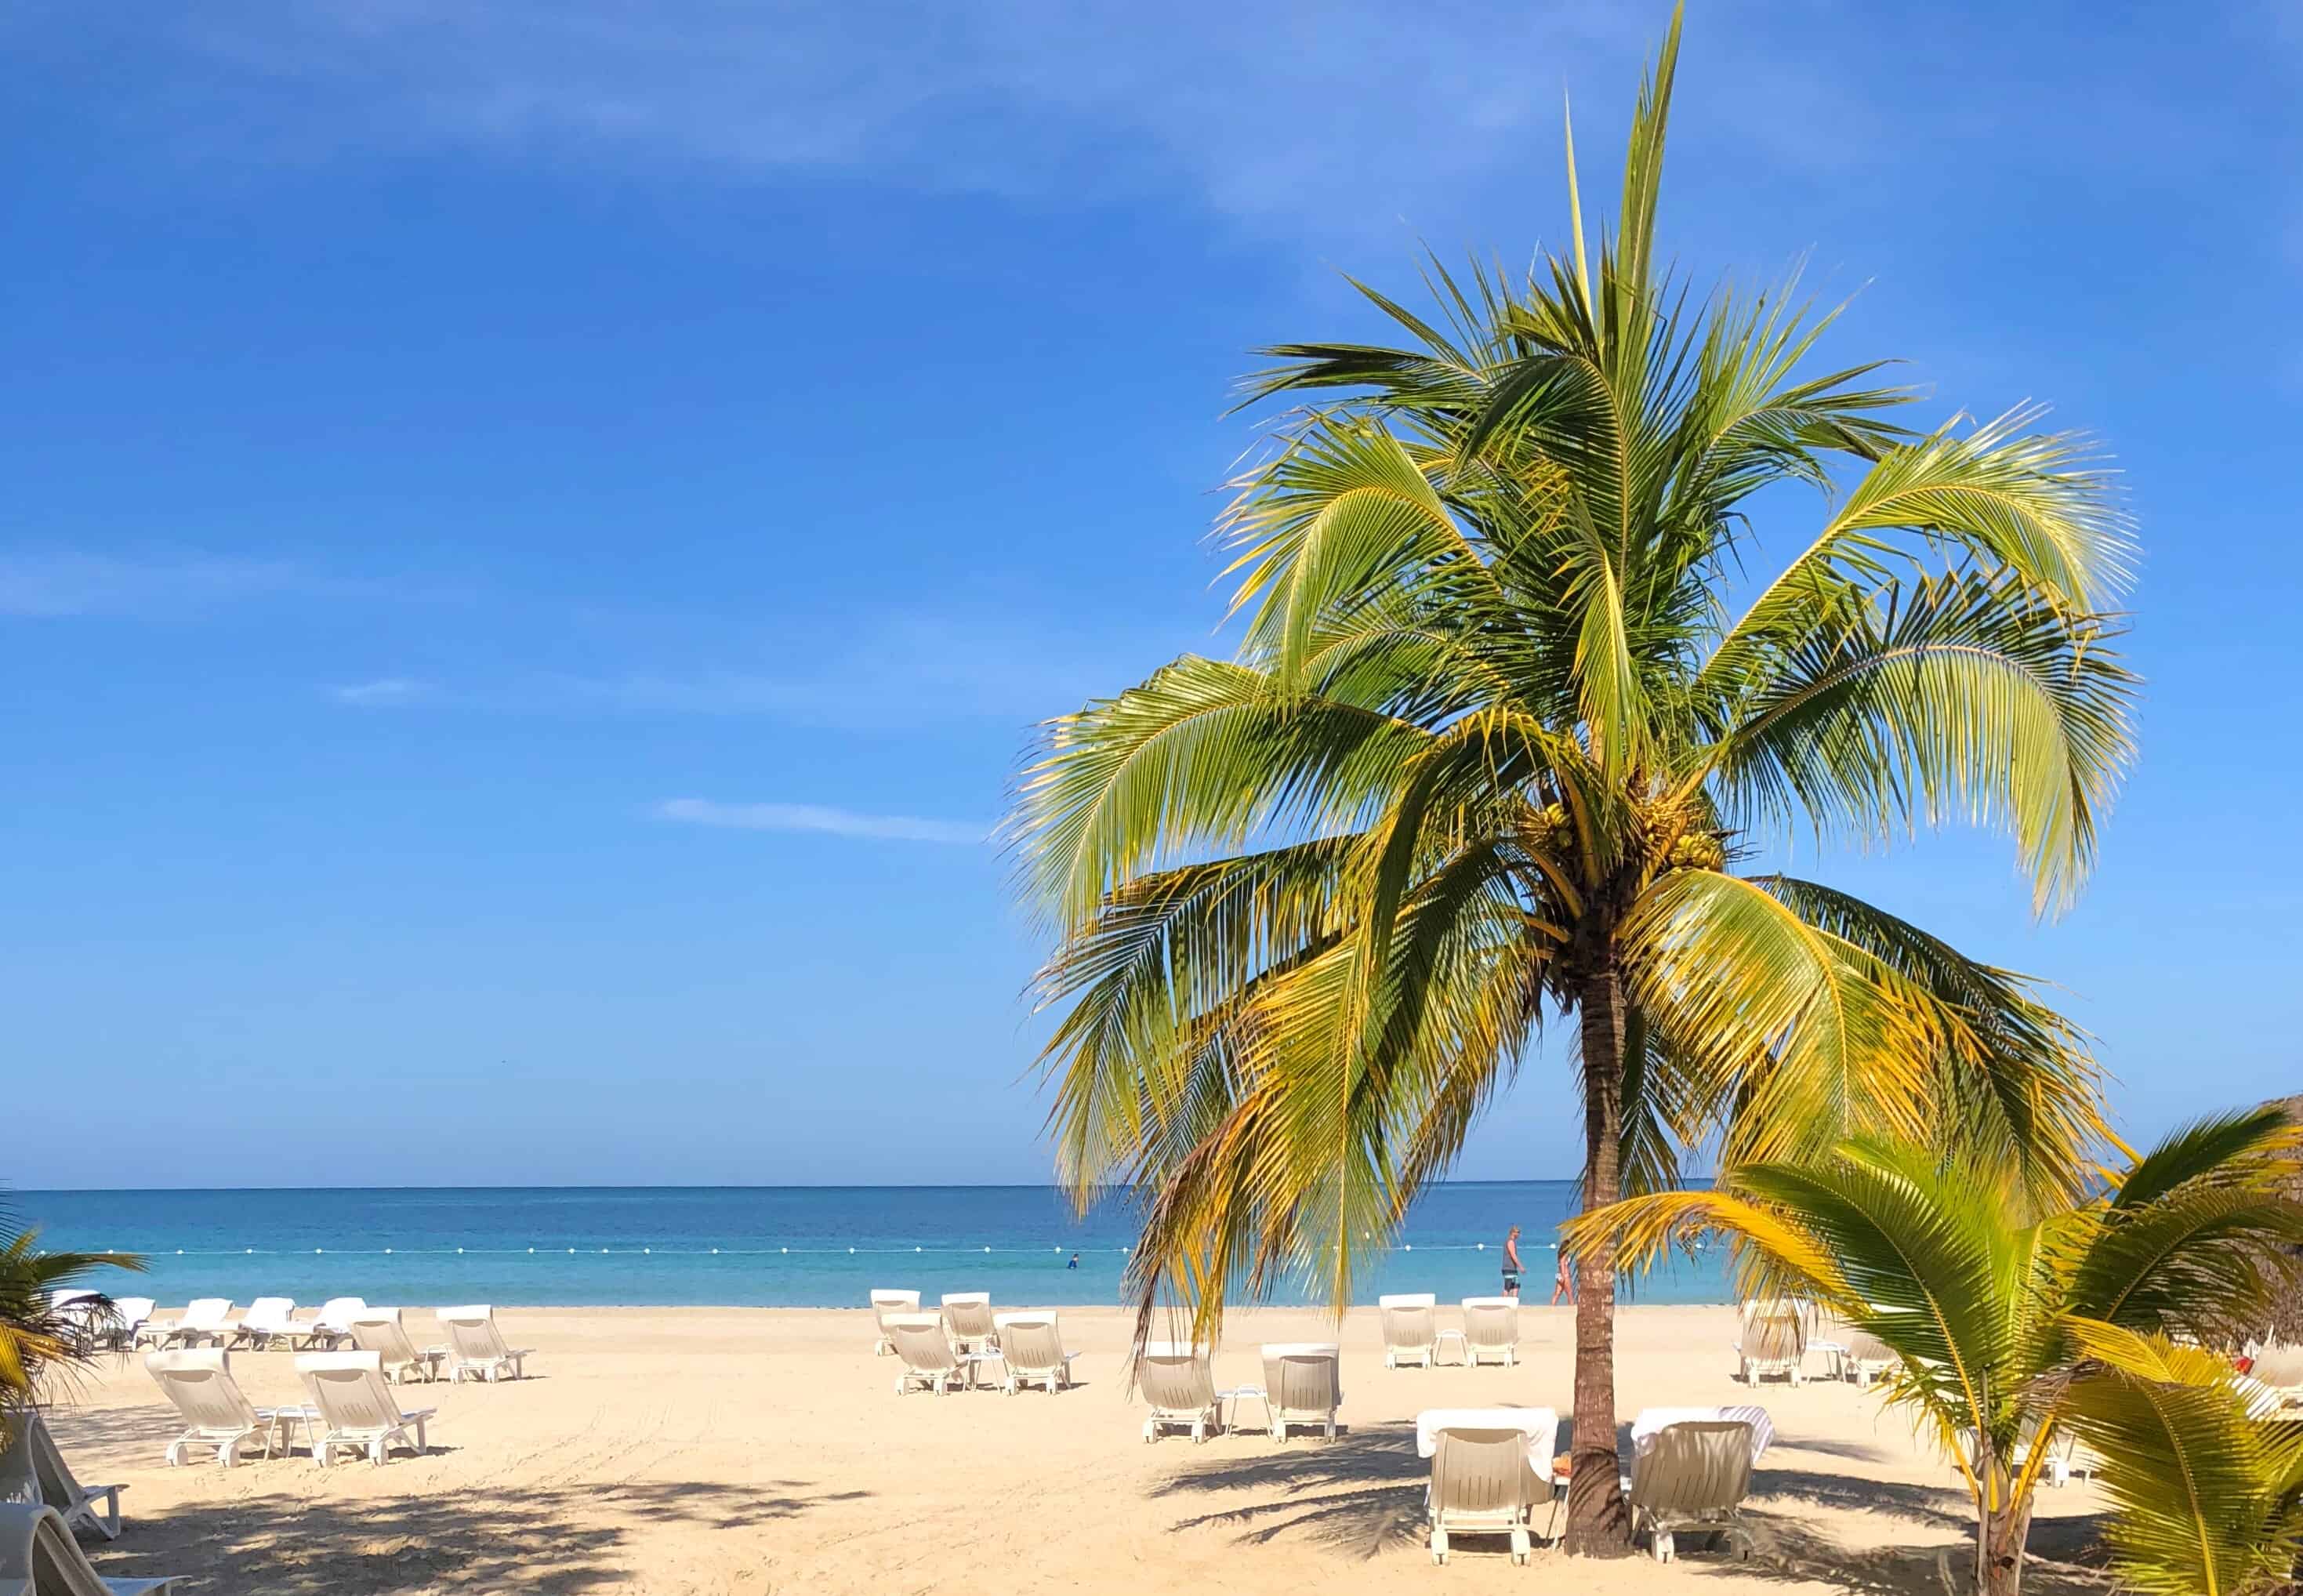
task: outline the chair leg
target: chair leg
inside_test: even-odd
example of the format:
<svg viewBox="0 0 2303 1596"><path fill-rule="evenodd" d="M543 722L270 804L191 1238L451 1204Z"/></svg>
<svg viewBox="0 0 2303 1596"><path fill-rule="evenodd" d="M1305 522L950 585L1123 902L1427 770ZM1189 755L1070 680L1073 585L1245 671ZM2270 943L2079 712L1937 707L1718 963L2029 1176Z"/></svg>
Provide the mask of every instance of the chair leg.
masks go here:
<svg viewBox="0 0 2303 1596"><path fill-rule="evenodd" d="M1430 1547L1434 1565L1445 1565L1449 1547L1448 1538L1445 1531L1436 1526L1430 1532Z"/></svg>

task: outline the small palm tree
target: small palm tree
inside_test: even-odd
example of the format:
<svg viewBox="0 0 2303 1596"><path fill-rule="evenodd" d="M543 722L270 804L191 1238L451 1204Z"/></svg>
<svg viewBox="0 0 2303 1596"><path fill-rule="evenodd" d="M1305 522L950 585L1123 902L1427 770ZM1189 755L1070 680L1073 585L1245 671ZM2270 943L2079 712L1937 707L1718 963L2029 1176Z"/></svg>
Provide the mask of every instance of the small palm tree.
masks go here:
<svg viewBox="0 0 2303 1596"><path fill-rule="evenodd" d="M2098 1127L2096 1072L2079 1039L2023 983L1825 884L1753 869L1754 839L1804 832L1863 847L1950 818L2008 827L2043 907L2077 892L2129 753L2131 680L2110 648L2128 528L2082 440L2031 432L2029 416L1914 434L1887 418L1914 395L1870 384L1874 366L1806 370L1824 324L1774 296L1691 298L1656 265L1656 211L1679 26L1675 19L1634 116L1617 230L1587 249L1569 147L1572 248L1520 279L1433 268L1431 314L1362 290L1405 333L1404 345L1286 344L1252 392L1320 401L1284 419L1226 515L1247 629L1236 660L1185 655L1129 690L1050 723L1012 817L1025 895L1045 909L1057 941L1041 990L1064 1013L1048 1049L1061 1174L1083 1202L1116 1181L1152 1199L1131 1278L1145 1310L1173 1291L1211 1329L1227 1296L1296 1274L1338 1305L1551 1018L1565 1028L1580 1085L1585 1208L1675 1184L1678 1150L1720 1136L1730 1158L1795 1156L1860 1132L1940 1132L2010 1160L2037 1192L2070 1195ZM1598 1243L1579 1292L1569 1550L1605 1555L1629 1545L1615 1460L1612 1262ZM1761 494L1774 520L1803 488L1822 502L1775 578L1751 582Z"/></svg>
<svg viewBox="0 0 2303 1596"><path fill-rule="evenodd" d="M2101 1477L2114 1507L2105 1531L2113 1566L2123 1588L2148 1596L2264 1596L2296 1591L2303 1564L2303 1423L2262 1416L2252 1409L2258 1399L2222 1355L2109 1325L2073 1322L2074 1341L2091 1362L2066 1395L2067 1421L2081 1440L2119 1465Z"/></svg>
<svg viewBox="0 0 2303 1596"><path fill-rule="evenodd" d="M141 1271L143 1260L129 1254L48 1253L38 1249L38 1231L19 1228L0 1214L0 1410L31 1398L45 1368L78 1363L87 1357L86 1308L61 1314L55 1306L55 1291L75 1285L101 1267ZM92 1305L98 1312L110 1305L99 1296Z"/></svg>
<svg viewBox="0 0 2303 1596"><path fill-rule="evenodd" d="M2231 1345L2258 1331L2303 1234L2303 1204L2282 1188L2298 1172L2298 1131L2278 1109L2206 1120L2179 1131L2077 1203L2044 1205L1990 1159L1907 1141L1855 1139L1820 1161L1748 1163L1725 1170L1711 1190L1645 1195L1581 1218L1569 1228L1572 1246L1614 1247L1624 1259L1651 1264L1675 1242L1709 1232L1730 1238L1747 1291L1803 1297L1877 1338L1902 1360L1887 1385L1889 1399L1911 1410L1959 1466L1977 1512L1977 1586L1992 1596L2018 1591L2035 1486L2065 1425L2096 1440L2113 1490L2171 1495L2124 1405L2134 1402L2140 1337ZM2231 1406L2227 1363L2223 1401Z"/></svg>

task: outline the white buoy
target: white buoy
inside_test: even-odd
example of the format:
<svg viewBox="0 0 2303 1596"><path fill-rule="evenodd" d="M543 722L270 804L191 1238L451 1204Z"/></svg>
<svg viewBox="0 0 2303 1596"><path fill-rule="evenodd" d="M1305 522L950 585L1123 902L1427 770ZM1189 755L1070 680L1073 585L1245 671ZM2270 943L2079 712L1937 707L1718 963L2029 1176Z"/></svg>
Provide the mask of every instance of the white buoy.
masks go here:
<svg viewBox="0 0 2303 1596"><path fill-rule="evenodd" d="M459 1255L462 1255L465 1252L465 1247L460 1246L455 1250Z"/></svg>
<svg viewBox="0 0 2303 1596"><path fill-rule="evenodd" d="M384 1249L384 1252L386 1255L390 1255L393 1252L392 1248L387 1247Z"/></svg>
<svg viewBox="0 0 2303 1596"><path fill-rule="evenodd" d="M527 1249L529 1254L533 1254L536 1251L535 1247L531 1246Z"/></svg>
<svg viewBox="0 0 2303 1596"><path fill-rule="evenodd" d="M787 1246L780 1249L780 1252L789 1254L789 1249Z"/></svg>
<svg viewBox="0 0 2303 1596"><path fill-rule="evenodd" d="M855 1254L856 1251L855 1247L852 1246L848 1249L848 1254L851 1255Z"/></svg>
<svg viewBox="0 0 2303 1596"><path fill-rule="evenodd" d="M252 1255L253 1250L252 1248L244 1248L244 1254Z"/></svg>
<svg viewBox="0 0 2303 1596"><path fill-rule="evenodd" d="M567 1253L571 1255L575 1253L575 1249L572 1246L566 1249Z"/></svg>
<svg viewBox="0 0 2303 1596"><path fill-rule="evenodd" d="M721 1250L716 1247L710 1249L712 1255L718 1255Z"/></svg>
<svg viewBox="0 0 2303 1596"><path fill-rule="evenodd" d="M983 1248L983 1250L985 1254L990 1254L992 1250L988 1246Z"/></svg>
<svg viewBox="0 0 2303 1596"><path fill-rule="evenodd" d="M176 1255L183 1255L183 1249L176 1249Z"/></svg>
<svg viewBox="0 0 2303 1596"><path fill-rule="evenodd" d="M316 1247L314 1250L316 1255L320 1254L323 1251L323 1249Z"/></svg>
<svg viewBox="0 0 2303 1596"><path fill-rule="evenodd" d="M1484 1251L1484 1243L1480 1244L1476 1244L1476 1250Z"/></svg>
<svg viewBox="0 0 2303 1596"><path fill-rule="evenodd" d="M645 1247L643 1249L644 1255L652 1254L652 1248Z"/></svg>

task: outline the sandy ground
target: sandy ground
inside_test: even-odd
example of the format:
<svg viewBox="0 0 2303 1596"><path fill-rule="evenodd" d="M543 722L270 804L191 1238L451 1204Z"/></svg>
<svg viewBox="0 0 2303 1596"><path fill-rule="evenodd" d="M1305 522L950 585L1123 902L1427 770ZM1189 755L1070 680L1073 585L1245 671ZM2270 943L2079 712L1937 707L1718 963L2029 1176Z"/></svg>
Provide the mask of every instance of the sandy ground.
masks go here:
<svg viewBox="0 0 2303 1596"><path fill-rule="evenodd" d="M894 1359L873 1357L867 1313L742 1309L519 1310L501 1315L512 1343L539 1349L520 1383L402 1387L407 1405L436 1406L428 1457L317 1469L304 1454L236 1467L163 1465L174 1415L138 1361L113 1360L66 1395L52 1422L83 1481L126 1481L127 1534L93 1555L108 1575L181 1573L196 1592L1244 1592L1554 1589L1583 1592L1849 1592L1940 1596L1939 1548L1963 1575L1968 1510L1953 1474L1914 1442L1906 1420L1846 1383L1767 1384L1756 1398L1733 1377L1728 1310L1633 1306L1621 1313L1619 1418L1644 1406L1762 1401L1778 1427L1748 1507L1758 1554L1594 1564L1541 1549L1525 1569L1466 1545L1441 1569L1425 1553L1413 1415L1432 1406L1570 1406L1570 1323L1565 1310L1524 1310L1522 1367L1386 1371L1373 1311L1354 1311L1342 1326L1345 1434L1276 1445L1259 1433L1144 1445L1122 1369L1130 1322L1116 1310L1062 1312L1080 1385L1067 1393L893 1395ZM2029 1590L2096 1590L2100 1581L2072 1566L2100 1503L2090 1483L2043 1490ZM1256 1342L1331 1336L1321 1315L1270 1309L1234 1315L1217 1372L1223 1385L1260 1383ZM301 1402L290 1352L234 1354L233 1371L257 1404ZM409 1314L418 1342L435 1339L429 1314Z"/></svg>

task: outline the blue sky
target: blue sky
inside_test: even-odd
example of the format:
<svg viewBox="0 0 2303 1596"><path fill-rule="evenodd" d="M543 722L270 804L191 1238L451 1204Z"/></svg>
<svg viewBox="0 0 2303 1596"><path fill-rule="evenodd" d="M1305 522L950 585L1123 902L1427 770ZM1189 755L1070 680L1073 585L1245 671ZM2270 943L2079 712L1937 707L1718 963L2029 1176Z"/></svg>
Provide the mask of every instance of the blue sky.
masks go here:
<svg viewBox="0 0 2303 1596"><path fill-rule="evenodd" d="M1564 232L1559 106L1572 90L1590 190L1603 192L1659 5L745 5L731 0L377 0L106 10L35 1L0 13L7 78L0 624L9 771L0 973L13 1068L39 1110L0 1163L13 1184L1038 1180L1046 1171L1025 989L1037 948L983 834L1034 722L1217 639L1211 495L1253 426L1222 411L1256 343L1373 332L1337 273L1411 289L1416 241L1519 258ZM2222 8L1693 5L1665 196L1666 246L1692 271L1759 281L1801 257L1817 292L1858 295L1829 352L1907 358L1936 417L2039 398L2116 449L2146 545L2131 656L2149 679L2140 763L2080 908L2037 925L2004 841L1954 834L1827 871L1978 951L2056 981L2101 1041L2131 1128L2297 1086L2295 631L2297 430L2303 407L2303 23L2272 3ZM1542 1057L1475 1139L1466 1176L1563 1177L1577 1159L1563 1071Z"/></svg>

